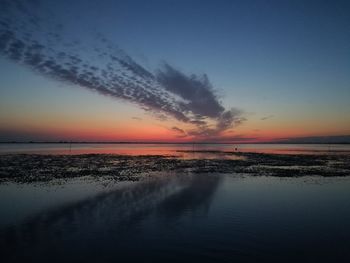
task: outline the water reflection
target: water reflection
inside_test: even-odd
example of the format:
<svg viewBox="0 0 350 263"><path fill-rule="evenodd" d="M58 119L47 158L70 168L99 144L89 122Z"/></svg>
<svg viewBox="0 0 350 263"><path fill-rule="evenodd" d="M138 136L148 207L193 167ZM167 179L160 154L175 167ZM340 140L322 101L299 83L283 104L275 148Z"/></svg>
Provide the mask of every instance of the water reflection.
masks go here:
<svg viewBox="0 0 350 263"><path fill-rule="evenodd" d="M174 219L181 216L185 212L192 212L200 210L204 216L209 210L212 198L219 183L221 178L220 176L206 175L195 175L191 180L187 187L182 188L181 190L173 194L166 197L163 201L158 204L157 209L157 215L170 219Z"/></svg>
<svg viewBox="0 0 350 263"><path fill-rule="evenodd" d="M126 188L103 194L81 201L41 213L22 224L1 230L0 245L3 252L2 259L13 261L32 260L36 262L52 261L64 261L67 257L67 251L75 251L69 256L69 260L89 260L90 256L104 252L106 256L114 258L119 252L119 259L125 251L141 246L137 240L132 241L128 237L142 228L146 223L153 218L163 218L165 223L174 222L189 214L198 214L204 217L209 210L212 199L221 180L221 176L207 175L172 175L142 182ZM127 242L136 242L133 245ZM54 253L55 257L51 258Z"/></svg>
<svg viewBox="0 0 350 263"><path fill-rule="evenodd" d="M1 262L166 262L294 262L330 262L336 261L347 262L350 257L350 191L350 177L315 177L285 178L261 176L244 176L236 174L175 174L160 174L156 177L105 192L56 208L40 213L23 223L0 231Z"/></svg>

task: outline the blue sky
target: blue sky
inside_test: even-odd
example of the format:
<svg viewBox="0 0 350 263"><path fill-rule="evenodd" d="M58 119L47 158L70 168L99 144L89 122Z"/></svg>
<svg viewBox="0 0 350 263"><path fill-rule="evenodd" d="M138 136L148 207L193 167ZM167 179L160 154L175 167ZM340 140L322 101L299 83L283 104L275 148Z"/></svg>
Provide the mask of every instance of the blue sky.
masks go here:
<svg viewBox="0 0 350 263"><path fill-rule="evenodd" d="M328 135L350 134L350 15L350 2L345 1L139 1L107 1L45 1L37 12L43 17L41 27L52 27L52 21L59 22L62 27L57 29L60 33L63 40L80 42L78 47L92 47L97 34L119 47L137 63L147 70L156 74L167 63L185 75L198 74L206 74L211 82L218 100L226 110L232 108L241 110L245 121L238 125L233 125L233 132L240 136L251 136L252 130L262 130L261 134L253 135L259 137L278 136L273 132L279 127L290 127L295 136ZM20 108L14 106L19 105L52 111L53 118L61 118L63 123L67 115L63 114L67 108L78 119L82 118L80 114L73 113L75 105L88 108L84 102L88 100L90 105L98 105L99 109L105 107L112 112L125 112L122 117L114 115L115 120L122 123L136 115L159 126L171 128L174 124L186 132L191 129L185 122L183 128L180 121L173 124L171 119L164 123L148 115L137 105L118 100L111 100L85 89L73 88L73 84L60 82L33 72L27 65L17 65L5 56L0 59L1 68L3 73L0 77L2 105L6 101L6 108L1 111L0 120L3 126L20 127L21 119L10 121L5 119ZM58 97L62 103L62 109L58 106L54 109L43 105L54 105ZM90 62L97 66L103 66L103 62L91 56ZM89 49L81 49L79 55L85 58L90 56ZM75 103L63 105L72 97L76 97ZM17 96L25 90L29 92L28 96ZM115 103L116 110L111 110L110 103ZM22 77L18 80L17 71L22 72ZM271 116L262 123L261 119L267 116ZM280 138L285 130L280 129ZM45 37L39 34L37 40ZM285 136L294 136L288 132ZM30 118L35 119L35 112ZM29 113L23 111L23 116ZM310 126L312 120L316 123Z"/></svg>

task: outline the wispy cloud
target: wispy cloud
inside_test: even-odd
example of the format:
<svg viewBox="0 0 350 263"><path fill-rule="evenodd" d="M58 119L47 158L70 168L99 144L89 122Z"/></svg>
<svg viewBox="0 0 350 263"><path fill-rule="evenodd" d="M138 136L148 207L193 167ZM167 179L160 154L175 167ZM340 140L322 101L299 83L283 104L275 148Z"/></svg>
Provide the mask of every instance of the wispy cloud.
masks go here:
<svg viewBox="0 0 350 263"><path fill-rule="evenodd" d="M213 137L218 136L235 125L242 123L245 119L241 111L234 109L226 110L219 100L207 75L187 75L165 62L154 74L135 61L121 49L101 34L95 34L93 46L86 46L64 34L62 24L52 18L42 18L32 10L40 10L39 1L5 0L2 3L3 8L0 12L0 53L5 57L13 61L28 67L40 74L66 83L80 86L114 98L126 101L137 105L161 120L172 118L194 127L187 131L180 128L171 130L179 132L183 131L181 136L204 137Z"/></svg>
<svg viewBox="0 0 350 263"><path fill-rule="evenodd" d="M186 132L182 129L175 126L171 128L171 131L175 132L177 138L182 138L187 137L187 136Z"/></svg>
<svg viewBox="0 0 350 263"><path fill-rule="evenodd" d="M265 116L260 119L261 120L266 120L270 119L274 117L274 115L267 115L269 116Z"/></svg>

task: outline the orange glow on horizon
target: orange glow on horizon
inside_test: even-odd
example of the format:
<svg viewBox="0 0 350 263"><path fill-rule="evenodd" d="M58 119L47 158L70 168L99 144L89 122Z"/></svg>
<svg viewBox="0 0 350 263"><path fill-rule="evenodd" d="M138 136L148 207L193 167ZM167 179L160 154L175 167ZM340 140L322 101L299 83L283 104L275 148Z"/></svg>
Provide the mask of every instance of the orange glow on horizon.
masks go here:
<svg viewBox="0 0 350 263"><path fill-rule="evenodd" d="M37 141L82 141L149 142L211 142L234 143L248 143L271 142L289 138L316 136L322 136L345 135L344 130L350 134L350 128L347 129L346 124L342 127L331 123L325 124L312 124L304 122L296 123L289 123L286 121L274 120L263 122L252 119L243 124L223 133L218 136L210 137L203 137L183 136L170 128L174 127L178 127L186 131L196 128L185 124L174 121L155 121L151 116L147 116L139 120L125 118L119 121L115 121L115 116L112 115L99 118L78 118L62 116L51 116L51 119L44 115L40 118L34 115L26 118L20 116L2 120L1 125L3 132L5 130L9 134L17 134L21 135L25 138L30 136L35 137Z"/></svg>

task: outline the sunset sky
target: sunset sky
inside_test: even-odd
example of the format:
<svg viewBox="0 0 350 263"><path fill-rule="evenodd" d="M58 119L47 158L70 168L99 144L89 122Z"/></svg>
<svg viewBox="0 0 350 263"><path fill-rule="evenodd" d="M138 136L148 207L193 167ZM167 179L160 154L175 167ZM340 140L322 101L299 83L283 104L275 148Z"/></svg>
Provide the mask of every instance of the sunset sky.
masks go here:
<svg viewBox="0 0 350 263"><path fill-rule="evenodd" d="M169 0L157 1L47 1L1 0L0 21L0 141L58 141L62 140L83 141L148 141L171 142L201 141L220 142L252 142L273 141L285 138L350 135L350 1L173 1Z"/></svg>

